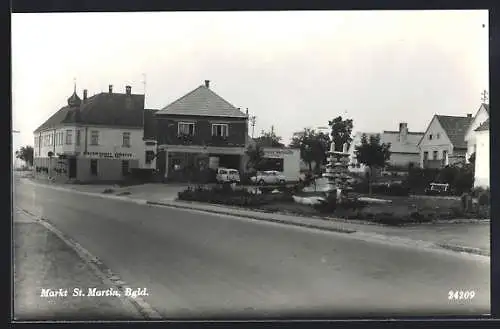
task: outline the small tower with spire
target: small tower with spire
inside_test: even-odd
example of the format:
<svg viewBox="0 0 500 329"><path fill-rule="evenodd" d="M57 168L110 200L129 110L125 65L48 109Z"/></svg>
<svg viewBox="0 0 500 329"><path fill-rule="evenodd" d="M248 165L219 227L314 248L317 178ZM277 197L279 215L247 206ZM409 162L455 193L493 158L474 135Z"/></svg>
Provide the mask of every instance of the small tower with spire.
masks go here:
<svg viewBox="0 0 500 329"><path fill-rule="evenodd" d="M81 100L77 94L76 91L76 78L74 78L74 91L72 95L68 98L68 105L71 107L77 107L81 105Z"/></svg>

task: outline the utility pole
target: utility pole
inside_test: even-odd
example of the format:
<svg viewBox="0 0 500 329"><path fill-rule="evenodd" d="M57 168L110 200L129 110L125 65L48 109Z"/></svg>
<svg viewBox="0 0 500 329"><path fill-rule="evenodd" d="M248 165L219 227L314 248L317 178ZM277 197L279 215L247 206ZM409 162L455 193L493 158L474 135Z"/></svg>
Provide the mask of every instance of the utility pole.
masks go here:
<svg viewBox="0 0 500 329"><path fill-rule="evenodd" d="M252 140L254 137L254 130L256 123L256 116L252 116L250 117L250 121L252 128Z"/></svg>
<svg viewBox="0 0 500 329"><path fill-rule="evenodd" d="M481 99L482 103L487 103L488 101L488 93L485 89L481 94L482 95Z"/></svg>

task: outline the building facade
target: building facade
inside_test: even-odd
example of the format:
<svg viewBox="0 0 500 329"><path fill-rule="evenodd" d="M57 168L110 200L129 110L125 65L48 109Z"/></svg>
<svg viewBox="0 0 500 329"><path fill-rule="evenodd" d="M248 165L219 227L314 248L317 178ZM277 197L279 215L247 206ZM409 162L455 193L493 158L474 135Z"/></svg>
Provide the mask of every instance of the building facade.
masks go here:
<svg viewBox="0 0 500 329"><path fill-rule="evenodd" d="M449 165L465 163L466 159L467 147L465 140L465 134L472 121L472 115L470 114L465 117L436 115L432 119L418 145L420 150L420 167L425 168L438 169Z"/></svg>
<svg viewBox="0 0 500 329"><path fill-rule="evenodd" d="M349 171L355 173L364 173L368 169L357 161L355 150L357 146L361 145L362 134L366 134L369 139L371 136L380 135L380 143L390 144L390 149L391 155L388 163L388 167L396 169L397 168L407 169L411 163L418 166L420 161L420 153L417 145L424 134L423 132L409 132L407 123L399 123L399 131L384 131L381 133L367 133L357 132L354 136L348 151L350 155L350 162Z"/></svg>
<svg viewBox="0 0 500 329"><path fill-rule="evenodd" d="M85 182L94 181L115 181L120 180L128 176L133 168L140 168L145 162L143 131L144 95L131 94L131 86L126 86L125 93L114 93L110 84L109 93L100 93L88 98L86 89L83 93L83 100L76 94L76 86L73 95L68 99L68 105L59 110L34 131L34 168L36 176L47 176L59 180L65 181L69 180Z"/></svg>
<svg viewBox="0 0 500 329"><path fill-rule="evenodd" d="M243 157L245 153L248 140L248 115L242 112L210 89L210 81L206 80L204 85L202 85L153 114L156 125L156 139L158 146L158 154L156 164L158 170L167 180L189 180L206 167L224 167L244 170L245 165Z"/></svg>
<svg viewBox="0 0 500 329"><path fill-rule="evenodd" d="M485 122L489 119L489 104L484 104L483 102L478 110L475 115L469 127L466 132L465 137L465 141L467 145L466 161L468 162L472 154L476 152L476 129L478 128Z"/></svg>
<svg viewBox="0 0 500 329"><path fill-rule="evenodd" d="M481 125L475 129L476 137L476 151L475 168L474 187L489 188L490 184L490 140L489 119Z"/></svg>

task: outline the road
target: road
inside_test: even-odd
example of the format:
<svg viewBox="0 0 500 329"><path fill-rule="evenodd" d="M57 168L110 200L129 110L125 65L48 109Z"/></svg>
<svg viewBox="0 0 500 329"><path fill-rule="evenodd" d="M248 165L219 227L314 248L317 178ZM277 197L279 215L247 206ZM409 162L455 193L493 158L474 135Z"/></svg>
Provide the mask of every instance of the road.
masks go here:
<svg viewBox="0 0 500 329"><path fill-rule="evenodd" d="M14 206L42 216L60 230L70 236L97 257L132 287L146 287L150 295L144 298L162 317L170 319L184 318L265 317L400 316L432 315L485 314L490 313L490 264L488 258L444 251L430 250L365 241L344 234L340 234L186 210L150 206L71 193L29 184L16 178ZM449 302L448 295L449 290L475 290L475 298L467 302Z"/></svg>

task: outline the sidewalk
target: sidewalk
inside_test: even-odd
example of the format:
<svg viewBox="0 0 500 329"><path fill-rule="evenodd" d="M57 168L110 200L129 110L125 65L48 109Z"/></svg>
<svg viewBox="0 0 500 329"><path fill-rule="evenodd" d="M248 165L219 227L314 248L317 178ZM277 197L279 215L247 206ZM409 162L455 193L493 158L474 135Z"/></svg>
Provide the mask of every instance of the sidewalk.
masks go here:
<svg viewBox="0 0 500 329"><path fill-rule="evenodd" d="M138 312L117 297L72 297L73 289L78 287L85 291L90 288L105 289L109 288L72 249L54 234L25 214L20 212L14 212L13 240L14 248L14 319L19 321L70 320L125 320L142 319ZM41 297L42 289L67 290L67 297Z"/></svg>
<svg viewBox="0 0 500 329"><path fill-rule="evenodd" d="M396 240L400 242L432 244L437 247L482 255L490 256L490 228L489 221L479 222L466 221L453 223L423 224L401 227L394 227L374 224L369 222L331 218L327 220L318 218L303 217L291 215L248 210L235 207L215 205L193 202L176 201L177 193L185 189L187 185L153 184L146 184L132 187L114 188L114 194L107 195L102 193L106 187L100 186L72 185L71 189L86 192L92 191L106 197L115 198L121 192L130 192L130 194L120 198L138 201L155 205L198 210L229 215L312 228L336 232L349 233L381 240Z"/></svg>

